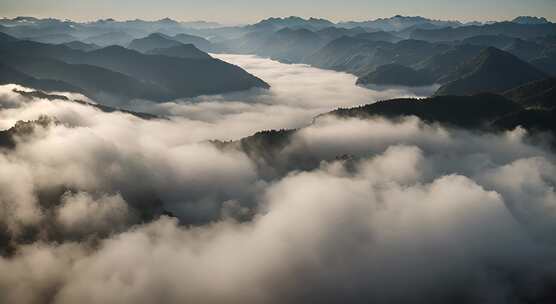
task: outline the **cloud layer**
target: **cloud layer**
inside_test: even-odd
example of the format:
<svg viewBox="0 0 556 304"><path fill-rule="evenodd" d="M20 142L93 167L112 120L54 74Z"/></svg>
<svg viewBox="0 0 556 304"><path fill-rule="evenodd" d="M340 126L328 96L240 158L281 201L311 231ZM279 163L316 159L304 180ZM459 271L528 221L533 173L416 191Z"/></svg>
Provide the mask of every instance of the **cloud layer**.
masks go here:
<svg viewBox="0 0 556 304"><path fill-rule="evenodd" d="M206 141L247 136L252 130L308 124L314 112L332 107L367 102L345 96L360 96L360 89L334 79L315 80L314 89L306 83L296 87L295 72L261 64L252 68L258 76L275 74L275 91L265 94L223 96L198 103L140 104L170 115L170 119L144 120L124 113L104 113L92 107L60 100L27 99L11 91L17 86L0 86L0 130L12 127L18 120L36 120L43 114L57 119L17 138L17 147L0 152L0 303L258 303L448 303L524 303L550 301L556 281L556 259L554 231L556 220L556 164L553 153L544 147L528 144L522 129L500 134L481 134L426 124L413 117L396 121L323 118L295 133L290 143L268 165L275 170L269 175L261 171L261 164L238 149L220 150ZM336 105L335 99L348 100ZM289 113L300 114L289 119Z"/></svg>

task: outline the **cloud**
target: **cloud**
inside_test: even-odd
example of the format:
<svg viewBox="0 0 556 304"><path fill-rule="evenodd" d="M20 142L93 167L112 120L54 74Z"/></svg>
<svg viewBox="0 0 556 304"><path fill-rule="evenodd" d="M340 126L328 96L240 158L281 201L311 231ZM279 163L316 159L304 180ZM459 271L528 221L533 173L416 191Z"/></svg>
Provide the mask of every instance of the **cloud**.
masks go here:
<svg viewBox="0 0 556 304"><path fill-rule="evenodd" d="M130 216L127 204L119 194L111 196L105 195L96 200L87 193L79 193L75 194L67 193L61 199L61 204L56 211L57 221L68 234L75 233L86 234L92 232L100 232L117 230L120 226L124 226Z"/></svg>
<svg viewBox="0 0 556 304"><path fill-rule="evenodd" d="M0 86L0 127L7 130L20 120L36 120L42 115L56 118L57 123L34 128L33 133L17 137L17 148L0 150L0 303L305 303L310 302L345 303L444 303L449 302L528 303L551 299L556 281L554 230L556 169L553 151L528 143L524 129L495 134L485 134L427 124L413 117L395 120L322 118L309 125L314 112L335 106L333 99L361 94L351 81L340 82L345 75L331 73L311 88L310 83L296 84L296 72L304 79L316 71L299 65L286 71L245 56L259 69L256 73L285 82L274 91L244 98L241 93L193 103L169 103L152 107L169 115L169 119L145 120L121 112L106 113L92 107L60 100L25 99L11 90L16 86ZM260 129L291 124L308 125L294 134L289 143L265 164L275 169L271 175L262 172L259 159L249 157L240 149L218 149L206 140L242 137ZM367 101L344 98L346 105ZM306 98L296 98L307 87Z"/></svg>
<svg viewBox="0 0 556 304"><path fill-rule="evenodd" d="M158 104L147 101L135 101L129 106L133 109L167 116L184 118L206 124L205 127L213 127L213 139L229 140L238 139L264 129L288 129L306 126L317 115L341 107L354 106L396 97L413 97L417 95L406 88L393 88L380 90L371 90L355 86L356 77L346 73L324 70L300 64L284 64L271 60L245 55L227 55L215 54L218 58L240 66L256 76L266 81L272 86L270 90L254 90L215 96L206 96ZM432 92L419 92L418 96L425 96Z"/></svg>

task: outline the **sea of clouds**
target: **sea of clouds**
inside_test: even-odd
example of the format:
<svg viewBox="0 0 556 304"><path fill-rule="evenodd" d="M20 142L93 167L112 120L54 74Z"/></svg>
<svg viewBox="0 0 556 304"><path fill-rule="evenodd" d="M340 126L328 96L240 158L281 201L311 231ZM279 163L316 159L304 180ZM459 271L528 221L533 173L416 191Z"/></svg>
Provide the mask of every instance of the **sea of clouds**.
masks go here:
<svg viewBox="0 0 556 304"><path fill-rule="evenodd" d="M23 97L12 89L31 90L13 85L0 86L0 130L12 127L19 120L35 120L44 114L53 120L17 137L17 147L0 151L0 303L526 303L553 300L556 283L556 191L556 163L553 151L541 144L531 145L522 129L496 134L479 133L427 124L414 117L396 120L320 118L312 122L313 116L337 107L361 104L395 96L412 96L411 91L370 91L353 86L353 76L296 65L284 65L253 57L237 57L233 61L274 85L269 92L239 93L158 104L137 100L132 107L166 117L146 120L122 112L104 113L96 108L68 101ZM208 141L238 139L263 129L302 127L272 162L273 174L262 173L259 162L238 149L220 149Z"/></svg>

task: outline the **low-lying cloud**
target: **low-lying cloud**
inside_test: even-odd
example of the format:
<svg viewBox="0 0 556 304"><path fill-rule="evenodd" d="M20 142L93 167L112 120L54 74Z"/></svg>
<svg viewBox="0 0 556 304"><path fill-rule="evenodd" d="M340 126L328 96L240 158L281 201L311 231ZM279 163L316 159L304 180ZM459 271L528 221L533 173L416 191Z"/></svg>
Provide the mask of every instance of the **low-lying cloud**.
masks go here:
<svg viewBox="0 0 556 304"><path fill-rule="evenodd" d="M425 96L433 92L433 88L422 88L416 92L408 88L384 88L380 90L371 90L355 86L356 77L346 73L324 70L300 64L285 64L267 59L246 55L213 55L223 60L238 65L269 83L272 87L268 90L255 89L250 91L213 96L202 96L196 98L163 103L135 100L129 107L133 109L176 118L183 118L205 123L207 127L212 126L215 133L213 139L229 140L238 139L264 129L288 129L306 126L316 115L330 111L339 107L349 107L397 97Z"/></svg>
<svg viewBox="0 0 556 304"><path fill-rule="evenodd" d="M322 106L313 99L288 99L287 92L303 92L292 83L290 91L268 93L268 101L245 102L222 100L142 106L169 114L169 119L145 120L121 112L105 113L88 106L61 100L27 99L11 91L17 86L0 86L0 128L7 129L20 120L34 120L43 115L54 118L53 123L36 127L32 133L17 137L17 147L0 152L0 303L293 303L512 303L551 302L556 284L556 247L553 233L556 221L556 164L553 152L544 147L526 142L524 129L497 134L483 134L426 124L416 118L393 120L375 118L366 120L323 117L309 125L314 112L343 104L332 101L347 96L334 91L329 95L315 83L315 95L322 99ZM267 164L275 169L274 174L262 174L259 160L251 158L240 150L216 148L206 140L235 138L250 134L251 130L294 124L307 126L294 134L287 146ZM285 74L284 82L291 81L291 73L256 64L261 73ZM358 97L360 88L346 89ZM351 98L350 104L369 102ZM287 121L288 113L299 113Z"/></svg>

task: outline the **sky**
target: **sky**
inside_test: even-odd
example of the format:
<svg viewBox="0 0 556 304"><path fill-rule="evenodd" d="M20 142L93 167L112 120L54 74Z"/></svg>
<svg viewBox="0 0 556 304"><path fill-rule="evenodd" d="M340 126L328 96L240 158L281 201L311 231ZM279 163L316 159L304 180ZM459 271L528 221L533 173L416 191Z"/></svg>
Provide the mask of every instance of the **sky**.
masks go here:
<svg viewBox="0 0 556 304"><path fill-rule="evenodd" d="M419 15L431 18L470 21L507 20L522 15L542 16L556 22L556 0L424 0L420 1L408 0L323 0L319 1L311 0L261 0L257 1L249 0L160 0L156 1L144 0L2 0L0 4L0 16L11 17L24 15L39 17L51 17L81 21L95 20L100 18L133 19L137 18L151 20L168 17L182 21L205 20L228 24L251 23L272 16L281 16L322 17L333 21L366 20L397 15Z"/></svg>

